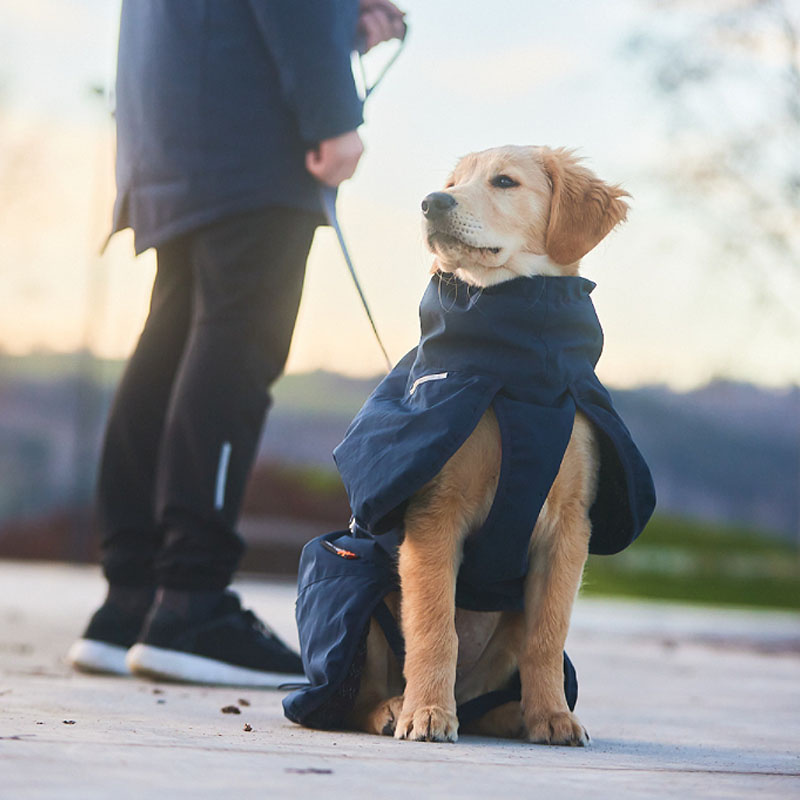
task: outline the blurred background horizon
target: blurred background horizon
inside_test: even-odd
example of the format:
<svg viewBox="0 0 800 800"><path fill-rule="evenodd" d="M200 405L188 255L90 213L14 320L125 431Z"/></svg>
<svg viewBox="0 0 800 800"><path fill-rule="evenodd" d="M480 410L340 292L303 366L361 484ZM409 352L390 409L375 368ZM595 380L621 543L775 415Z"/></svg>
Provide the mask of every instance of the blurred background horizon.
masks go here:
<svg viewBox="0 0 800 800"><path fill-rule="evenodd" d="M420 233L419 200L442 185L456 159L467 152L508 143L574 147L601 178L622 185L632 194L630 219L584 259L582 274L598 283L593 296L607 341L598 369L654 469L662 512L679 521L653 538L660 573L687 574L686 555L669 554L685 524L712 525L729 548L737 535L790 548L764 557L763 571L777 570L797 590L797 557L785 555L800 545L800 313L797 302L800 276L800 4L786 0L577 0L568 4L515 0L499 4L405 0L410 33L403 53L365 108L365 155L354 178L340 190L339 217L375 318L393 360L415 345L418 333L417 307L431 264ZM0 554L87 556L92 550L88 512L102 422L117 378L146 316L154 269L153 251L134 259L131 232L116 235L101 256L114 198L112 92L120 0L0 0ZM340 498L327 507L320 497L338 492L329 452L384 367L330 229L319 229L309 261L303 300L285 378L278 387L243 528L259 541L259 514L283 531L295 524L292 545L346 514ZM395 47L391 43L366 56L367 75L376 75ZM275 484L296 498L291 508L263 505ZM643 556L637 580L656 568ZM737 561L729 569L731 585L741 569Z"/></svg>

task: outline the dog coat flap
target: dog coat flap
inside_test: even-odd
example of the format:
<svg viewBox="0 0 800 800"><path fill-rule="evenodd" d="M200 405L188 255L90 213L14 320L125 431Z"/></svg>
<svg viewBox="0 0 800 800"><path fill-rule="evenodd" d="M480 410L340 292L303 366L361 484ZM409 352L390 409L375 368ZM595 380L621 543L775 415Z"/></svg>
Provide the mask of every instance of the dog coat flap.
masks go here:
<svg viewBox="0 0 800 800"><path fill-rule="evenodd" d="M389 592L398 588L391 558L386 549L373 538L352 536L348 531L339 531L312 539L304 548L300 560L296 617L304 670L310 685L294 691L283 700L284 714L291 720L311 727L328 728L340 726L358 691L363 653L359 654L359 648L364 646L368 623L376 606Z"/></svg>

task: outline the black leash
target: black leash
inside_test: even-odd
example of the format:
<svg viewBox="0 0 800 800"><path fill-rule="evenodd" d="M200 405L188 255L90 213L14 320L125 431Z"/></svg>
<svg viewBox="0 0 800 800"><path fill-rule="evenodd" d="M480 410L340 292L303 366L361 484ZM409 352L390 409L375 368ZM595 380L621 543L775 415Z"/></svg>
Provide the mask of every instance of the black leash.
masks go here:
<svg viewBox="0 0 800 800"><path fill-rule="evenodd" d="M333 187L320 185L320 196L327 221L335 231L346 263L362 304L375 336L386 362L388 372L392 371L392 363L378 331L369 306L357 275L339 224L335 206L337 190Z"/></svg>
<svg viewBox="0 0 800 800"><path fill-rule="evenodd" d="M336 188L320 184L320 196L324 213L329 224L335 232L346 263L369 322L387 365L387 371L391 372L393 365L381 338L346 245L336 211L336 202L337 192ZM406 26L402 37L399 41L400 45L378 75L372 85L368 87L363 61L359 52L359 61L364 87L364 101L370 96L399 56L405 43Z"/></svg>
<svg viewBox="0 0 800 800"><path fill-rule="evenodd" d="M408 30L407 24L403 23L404 28L402 36L398 40L400 45L378 74L371 86L368 85L367 78L362 57L366 46L365 43L361 43L358 48L359 56L359 63L365 95L364 100L368 98L383 79L388 71L393 65L402 51Z"/></svg>

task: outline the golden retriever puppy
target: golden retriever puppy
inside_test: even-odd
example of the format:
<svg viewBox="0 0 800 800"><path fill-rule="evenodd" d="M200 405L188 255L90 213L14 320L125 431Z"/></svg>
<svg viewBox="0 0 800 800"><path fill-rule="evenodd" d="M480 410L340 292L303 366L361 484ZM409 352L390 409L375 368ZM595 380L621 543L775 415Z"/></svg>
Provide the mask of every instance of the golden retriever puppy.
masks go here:
<svg viewBox="0 0 800 800"><path fill-rule="evenodd" d="M493 407L489 406L468 438L447 461L441 471L409 500L404 517L404 537L399 549L400 596L390 596L390 606L400 616L406 651L402 676L376 623L371 624L359 694L348 721L355 728L411 740L456 741L459 724L455 709L459 704L505 685L518 669L521 682L521 702L508 702L484 714L469 730L488 735L526 738L532 742L582 746L589 736L565 701L563 653L572 607L581 579L591 535L590 513L597 489L600 454L594 425L578 410L559 469L530 534L523 610L475 611L456 607L456 588L466 540L483 526L493 507L504 457L501 433ZM480 292L514 279L534 276L573 277L578 274L580 259L626 217L625 192L598 179L568 151L537 147L506 146L468 155L460 160L442 190L428 195L422 203L426 241L435 258L432 271L452 275L474 289L480 309Z"/></svg>

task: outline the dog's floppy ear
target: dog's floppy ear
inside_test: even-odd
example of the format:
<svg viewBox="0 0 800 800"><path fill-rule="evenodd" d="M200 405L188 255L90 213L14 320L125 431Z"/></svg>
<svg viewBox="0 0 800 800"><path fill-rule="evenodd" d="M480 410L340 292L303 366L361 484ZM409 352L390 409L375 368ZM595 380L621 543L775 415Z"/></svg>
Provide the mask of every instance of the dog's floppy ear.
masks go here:
<svg viewBox="0 0 800 800"><path fill-rule="evenodd" d="M581 165L572 152L562 149L542 148L542 162L552 184L551 208L545 243L546 252L552 261L561 265L572 265L597 245L615 226L626 218L628 206L621 198L630 195L619 187L605 184L590 171Z"/></svg>

